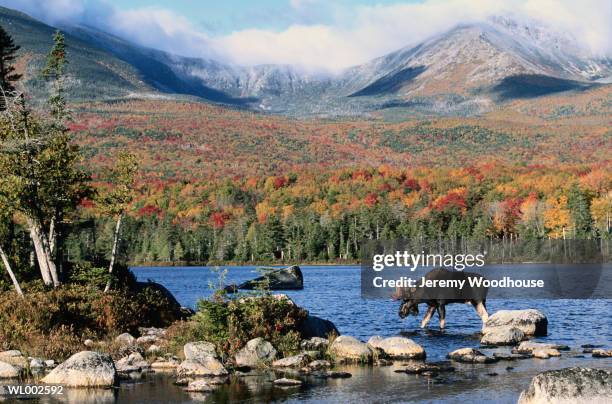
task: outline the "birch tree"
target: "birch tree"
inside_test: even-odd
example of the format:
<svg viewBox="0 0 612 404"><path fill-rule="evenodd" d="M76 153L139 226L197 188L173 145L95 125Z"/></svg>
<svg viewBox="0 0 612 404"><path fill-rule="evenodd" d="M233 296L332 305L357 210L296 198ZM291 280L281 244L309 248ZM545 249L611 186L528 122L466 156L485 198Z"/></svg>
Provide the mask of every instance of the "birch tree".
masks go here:
<svg viewBox="0 0 612 404"><path fill-rule="evenodd" d="M134 187L135 177L138 167L136 156L128 152L121 152L118 156L115 166L109 173L109 177L110 189L102 194L99 200L103 213L111 216L115 218L115 222L109 267L109 277L104 291L107 292L111 289L112 276L118 252L122 222L128 208L134 197Z"/></svg>

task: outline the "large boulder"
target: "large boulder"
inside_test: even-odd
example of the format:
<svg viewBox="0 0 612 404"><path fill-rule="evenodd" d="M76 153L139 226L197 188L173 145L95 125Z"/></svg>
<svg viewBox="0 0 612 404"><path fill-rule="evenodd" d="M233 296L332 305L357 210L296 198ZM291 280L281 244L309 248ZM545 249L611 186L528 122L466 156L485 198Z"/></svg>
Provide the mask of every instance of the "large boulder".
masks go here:
<svg viewBox="0 0 612 404"><path fill-rule="evenodd" d="M378 336L374 336L367 342L369 347L382 350L386 355L388 357L392 359L424 359L426 355L425 350L419 345L410 339L403 337L395 337L383 338Z"/></svg>
<svg viewBox="0 0 612 404"><path fill-rule="evenodd" d="M47 376L42 379L42 383L53 384L59 384L72 387L112 387L117 381L117 372L114 363L109 355L91 351L82 351L74 355L51 371Z"/></svg>
<svg viewBox="0 0 612 404"><path fill-rule="evenodd" d="M481 345L492 345L496 346L505 345L516 345L525 339L525 335L523 331L516 327L490 327L484 329L484 334L481 339Z"/></svg>
<svg viewBox="0 0 612 404"><path fill-rule="evenodd" d="M329 352L337 361L344 362L372 362L373 351L364 343L351 336L342 335L335 339L329 348Z"/></svg>
<svg viewBox="0 0 612 404"><path fill-rule="evenodd" d="M544 313L535 309L528 309L524 310L501 310L496 312L490 316L485 325L483 333L487 333L489 328L502 327L512 327L520 329L526 336L546 336L548 321Z"/></svg>
<svg viewBox="0 0 612 404"><path fill-rule="evenodd" d="M303 339L309 339L314 337L327 338L332 334L335 335L339 335L340 334L335 325L331 321L320 318L316 316L308 315L306 319L305 319L298 325L297 329Z"/></svg>
<svg viewBox="0 0 612 404"><path fill-rule="evenodd" d="M468 363L492 363L497 361L497 359L492 357L487 356L481 352L475 349L471 348L462 348L452 352L447 355L447 358L457 362Z"/></svg>
<svg viewBox="0 0 612 404"><path fill-rule="evenodd" d="M0 361L0 379L9 378L15 378L19 377L20 373L20 368L18 368L18 367L5 362Z"/></svg>
<svg viewBox="0 0 612 404"><path fill-rule="evenodd" d="M527 390L522 392L519 398L518 404L563 403L610 403L612 396L612 372L607 370L574 367L547 371L539 374L532 378L531 382Z"/></svg>
<svg viewBox="0 0 612 404"><path fill-rule="evenodd" d="M251 290L263 287L272 290L299 290L303 289L303 275L298 265L285 268L275 268L265 269L265 273L261 276L249 281L244 282L237 287L240 289L246 289Z"/></svg>
<svg viewBox="0 0 612 404"><path fill-rule="evenodd" d="M209 342L203 341L199 341L197 342L190 342L184 345L183 352L184 350L185 359L190 360L198 360L206 358L211 356L216 358L217 356L215 345Z"/></svg>
<svg viewBox="0 0 612 404"><path fill-rule="evenodd" d="M272 362L276 357L277 352L270 343L262 338L256 338L247 342L246 346L236 353L235 358L235 362L238 367L258 367Z"/></svg>

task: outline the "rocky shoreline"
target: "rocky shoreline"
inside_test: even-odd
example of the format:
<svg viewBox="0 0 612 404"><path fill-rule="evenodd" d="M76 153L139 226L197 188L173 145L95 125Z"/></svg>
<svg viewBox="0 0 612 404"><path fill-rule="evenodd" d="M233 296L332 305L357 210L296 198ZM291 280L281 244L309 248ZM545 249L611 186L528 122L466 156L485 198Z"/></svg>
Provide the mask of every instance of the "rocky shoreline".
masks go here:
<svg viewBox="0 0 612 404"><path fill-rule="evenodd" d="M537 310L503 310L492 315L484 328L479 347L466 347L449 352L446 361L428 362L426 348L405 337L399 336L387 337L373 336L366 343L348 335L337 336L334 325L322 319L311 320L313 327L304 333L309 336L300 341L300 353L282 357L271 343L262 338L255 338L249 341L231 357L219 352L213 343L205 341L193 341L185 344L180 355L164 353L167 345L166 330L161 328L141 328L138 337L125 333L117 336L112 343L120 346L114 358L103 352L104 344L85 339L84 346L90 350L79 352L60 364L51 359L27 357L17 350L0 352L0 378L10 380L30 374L41 376L40 382L82 388L112 388L127 380L139 379L152 372L165 373L187 392L210 393L230 382L230 377L247 377L264 371L276 375L272 383L279 388L295 388L303 385L304 378L313 377L320 379L351 378L351 373L337 368L347 364L357 364L363 366L393 366L393 372L419 375L434 380L441 374L456 372L457 364L492 364L502 361L545 359L562 356L571 348L560 344L536 342L528 339L546 334L548 321L545 315ZM521 394L519 402L524 404L560 400L610 399L612 395L612 371L597 369L573 367L539 373ZM599 346L582 345L582 352L596 358L612 357L612 351ZM494 347L498 349L492 355L482 351ZM283 295L279 295L279 299L288 299Z"/></svg>

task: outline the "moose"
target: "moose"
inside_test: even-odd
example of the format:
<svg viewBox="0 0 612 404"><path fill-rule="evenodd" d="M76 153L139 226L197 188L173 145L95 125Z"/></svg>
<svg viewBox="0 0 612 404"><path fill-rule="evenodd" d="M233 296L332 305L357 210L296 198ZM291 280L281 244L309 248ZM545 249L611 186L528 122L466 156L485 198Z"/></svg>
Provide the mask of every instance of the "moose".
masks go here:
<svg viewBox="0 0 612 404"><path fill-rule="evenodd" d="M483 278L481 274L437 268L430 271L425 275L422 284L435 286L421 286L409 288L397 288L392 297L396 300L402 300L399 310L399 316L403 319L410 315L419 315L418 305L423 303L427 304L428 308L420 326L426 328L434 313L438 313L440 330L445 328L445 305L452 303L463 303L472 305L483 322L483 329L489 317L486 308L486 299L488 288L484 287L470 286L468 279L472 277Z"/></svg>

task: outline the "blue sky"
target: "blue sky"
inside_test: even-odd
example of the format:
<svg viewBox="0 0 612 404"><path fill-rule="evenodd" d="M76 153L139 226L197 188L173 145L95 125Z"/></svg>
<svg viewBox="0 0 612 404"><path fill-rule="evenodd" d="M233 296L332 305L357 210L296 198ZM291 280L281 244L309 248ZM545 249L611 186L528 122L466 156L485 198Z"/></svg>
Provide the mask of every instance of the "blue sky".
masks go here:
<svg viewBox="0 0 612 404"><path fill-rule="evenodd" d="M596 53L612 56L612 1L607 0L291 0L0 0L0 5L21 10L49 24L57 26L85 24L119 36L137 44L181 55L206 58L243 65L272 64L290 64L312 70L339 71L407 46L412 46L434 35L449 29L458 24L482 21L493 15L509 15L518 20L536 20L556 30L570 33L587 48Z"/></svg>
<svg viewBox="0 0 612 404"><path fill-rule="evenodd" d="M307 7L316 2L305 0L205 0L201 1L195 0L105 0L109 3L120 9L126 10L132 8L156 7L171 10L188 18L193 24L210 33L222 34L247 28L256 28L278 30L285 29L293 24L328 24L333 22L334 16L329 10L351 7L366 6L382 6L403 3L418 3L422 0L328 0L324 6L321 1L314 7Z"/></svg>

